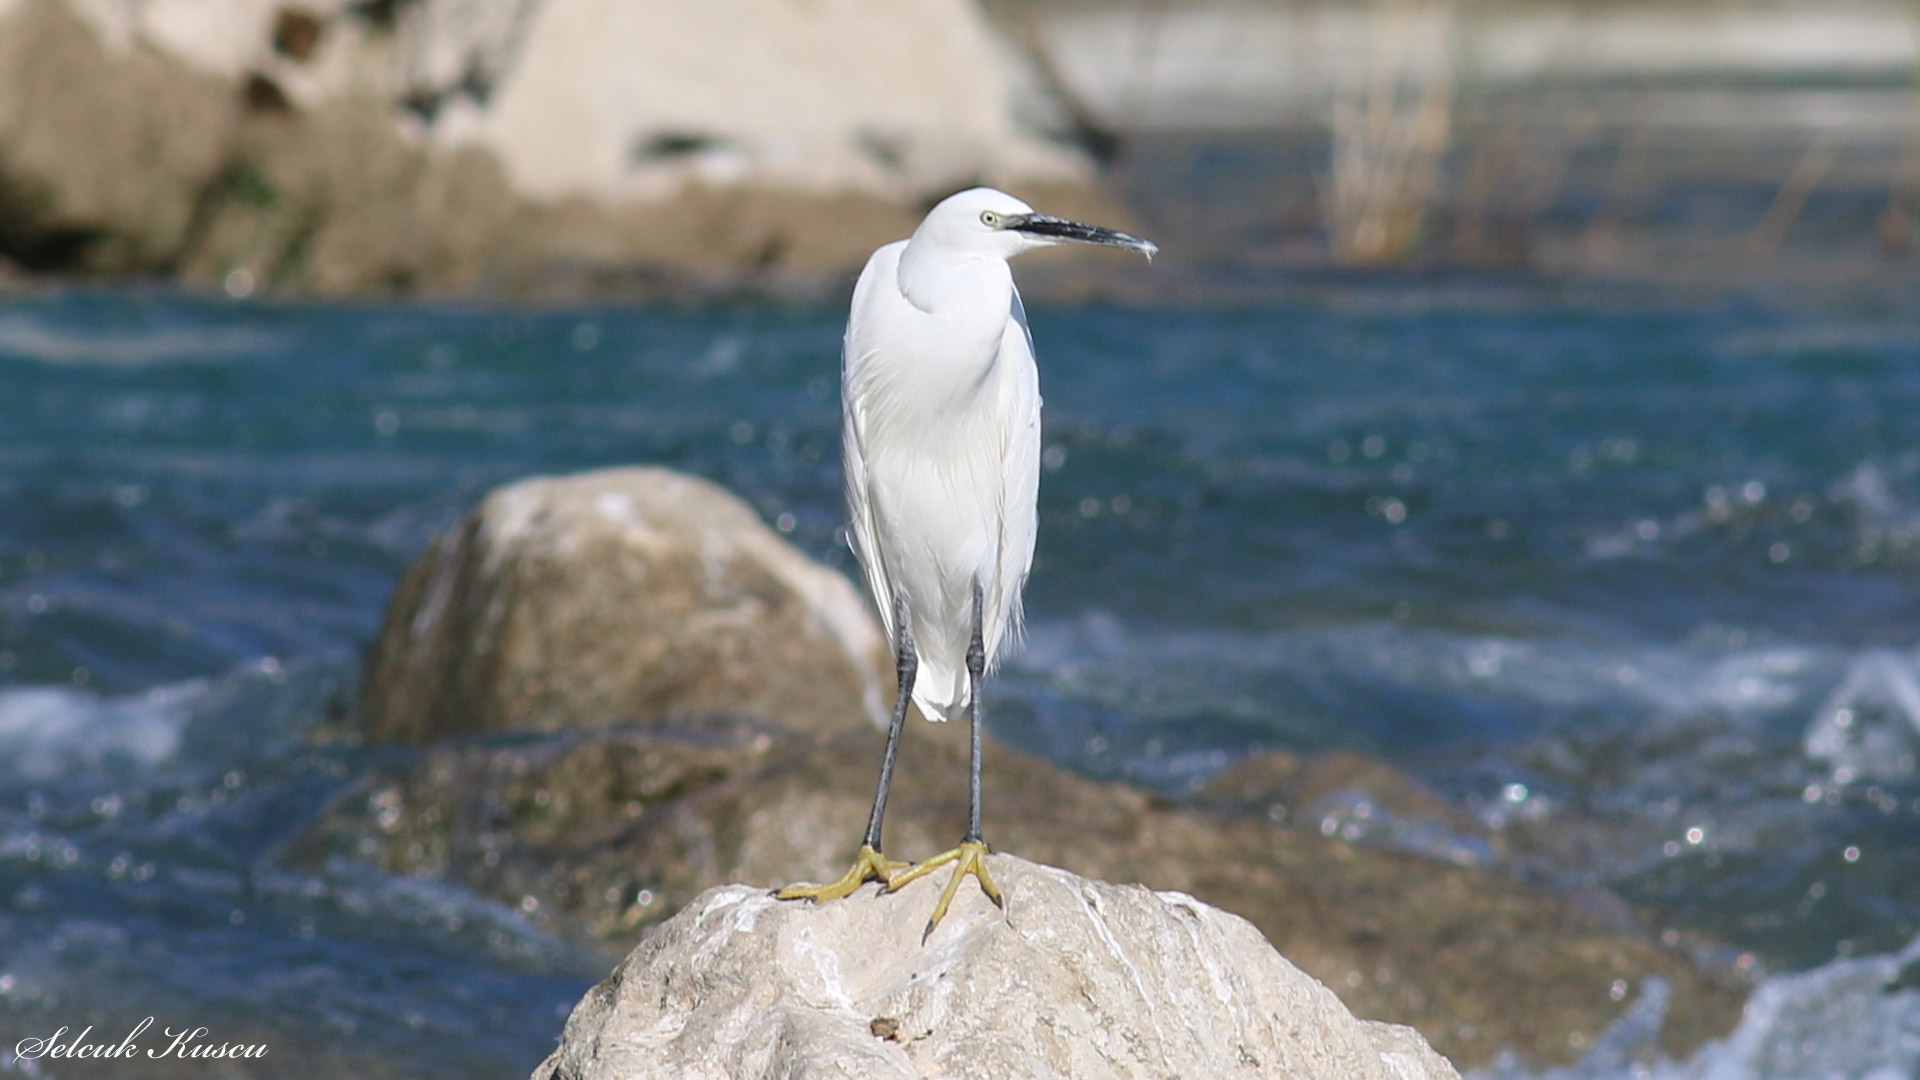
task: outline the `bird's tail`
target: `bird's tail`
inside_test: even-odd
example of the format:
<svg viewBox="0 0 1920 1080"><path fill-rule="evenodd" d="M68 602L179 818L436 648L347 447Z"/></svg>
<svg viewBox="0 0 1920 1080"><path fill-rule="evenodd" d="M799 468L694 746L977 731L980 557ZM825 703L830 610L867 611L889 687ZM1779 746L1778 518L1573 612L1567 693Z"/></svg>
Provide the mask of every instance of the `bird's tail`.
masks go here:
<svg viewBox="0 0 1920 1080"><path fill-rule="evenodd" d="M970 704L969 675L963 666L952 667L931 663L923 656L914 681L912 699L926 719L937 722L966 717Z"/></svg>

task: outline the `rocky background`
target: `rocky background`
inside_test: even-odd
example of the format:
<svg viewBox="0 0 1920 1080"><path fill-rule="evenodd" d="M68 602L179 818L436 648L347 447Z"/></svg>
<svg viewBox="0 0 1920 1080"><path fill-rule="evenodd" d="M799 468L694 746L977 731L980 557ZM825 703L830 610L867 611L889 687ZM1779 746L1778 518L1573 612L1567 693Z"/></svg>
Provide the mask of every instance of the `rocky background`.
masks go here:
<svg viewBox="0 0 1920 1080"><path fill-rule="evenodd" d="M0 281L136 276L251 294L697 297L736 293L815 297L839 291L874 245L906 234L932 199L977 181L1005 186L1052 210L1128 228L1142 217L1168 250L1150 294L1125 273L1027 277L1045 295L1123 294L1206 301L1299 286L1334 269L1459 268L1701 283L1874 283L1920 248L1920 127L1912 87L1920 50L1909 7L1892 0L1789 2L1310 0L1276 5L1243 0L819 0L641 0L0 0Z"/></svg>
<svg viewBox="0 0 1920 1080"><path fill-rule="evenodd" d="M807 282L855 268L875 245L908 233L926 202L974 181L1016 186L1062 211L1115 218L1087 160L1016 125L997 45L968 0L802 4L773 0L683 4L613 0L0 0L0 271L12 274L159 276L247 295L260 288L316 294L485 292L529 296Z"/></svg>

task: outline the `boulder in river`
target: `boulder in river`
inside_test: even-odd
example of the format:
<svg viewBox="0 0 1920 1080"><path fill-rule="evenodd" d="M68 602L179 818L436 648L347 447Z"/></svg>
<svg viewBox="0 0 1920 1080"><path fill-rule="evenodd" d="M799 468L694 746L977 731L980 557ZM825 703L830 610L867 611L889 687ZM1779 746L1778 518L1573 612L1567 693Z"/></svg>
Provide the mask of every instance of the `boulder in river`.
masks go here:
<svg viewBox="0 0 1920 1080"><path fill-rule="evenodd" d="M891 663L879 626L851 582L782 541L744 502L705 480L660 469L634 468L525 480L493 491L460 527L440 536L408 572L391 600L361 687L365 732L376 740L420 743L458 734L593 727L662 717L729 714L761 718L772 724L819 730L869 729L884 722Z"/></svg>

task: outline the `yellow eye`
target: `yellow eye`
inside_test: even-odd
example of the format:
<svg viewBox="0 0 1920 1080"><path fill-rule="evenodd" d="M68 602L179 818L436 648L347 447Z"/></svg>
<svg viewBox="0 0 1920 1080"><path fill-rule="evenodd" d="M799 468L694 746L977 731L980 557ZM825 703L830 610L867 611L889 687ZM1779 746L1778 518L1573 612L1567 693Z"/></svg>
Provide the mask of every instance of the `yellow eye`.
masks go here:
<svg viewBox="0 0 1920 1080"><path fill-rule="evenodd" d="M988 210L981 213L980 218L981 222L990 228L998 228L1001 222L1001 216L995 212Z"/></svg>

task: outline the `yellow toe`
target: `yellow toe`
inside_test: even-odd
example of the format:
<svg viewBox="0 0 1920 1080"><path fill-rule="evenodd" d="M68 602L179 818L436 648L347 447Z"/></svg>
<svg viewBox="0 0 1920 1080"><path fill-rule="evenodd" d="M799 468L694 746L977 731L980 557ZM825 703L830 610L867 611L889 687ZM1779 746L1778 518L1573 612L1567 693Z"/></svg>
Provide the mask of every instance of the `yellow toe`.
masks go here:
<svg viewBox="0 0 1920 1080"><path fill-rule="evenodd" d="M894 872L906 867L907 863L888 859L870 846L862 845L853 864L842 877L831 883L815 886L794 885L778 890L774 896L781 900L809 899L817 902L842 898L854 892L867 881L877 880L884 884L888 883Z"/></svg>
<svg viewBox="0 0 1920 1080"><path fill-rule="evenodd" d="M970 874L978 880L983 891L997 906L1004 908L1004 902L987 869L986 858L990 850L983 841L967 841L955 848L922 862L888 880L885 891L893 892L948 863L954 863L955 867L936 905L923 934L923 944L943 919L964 878Z"/></svg>

